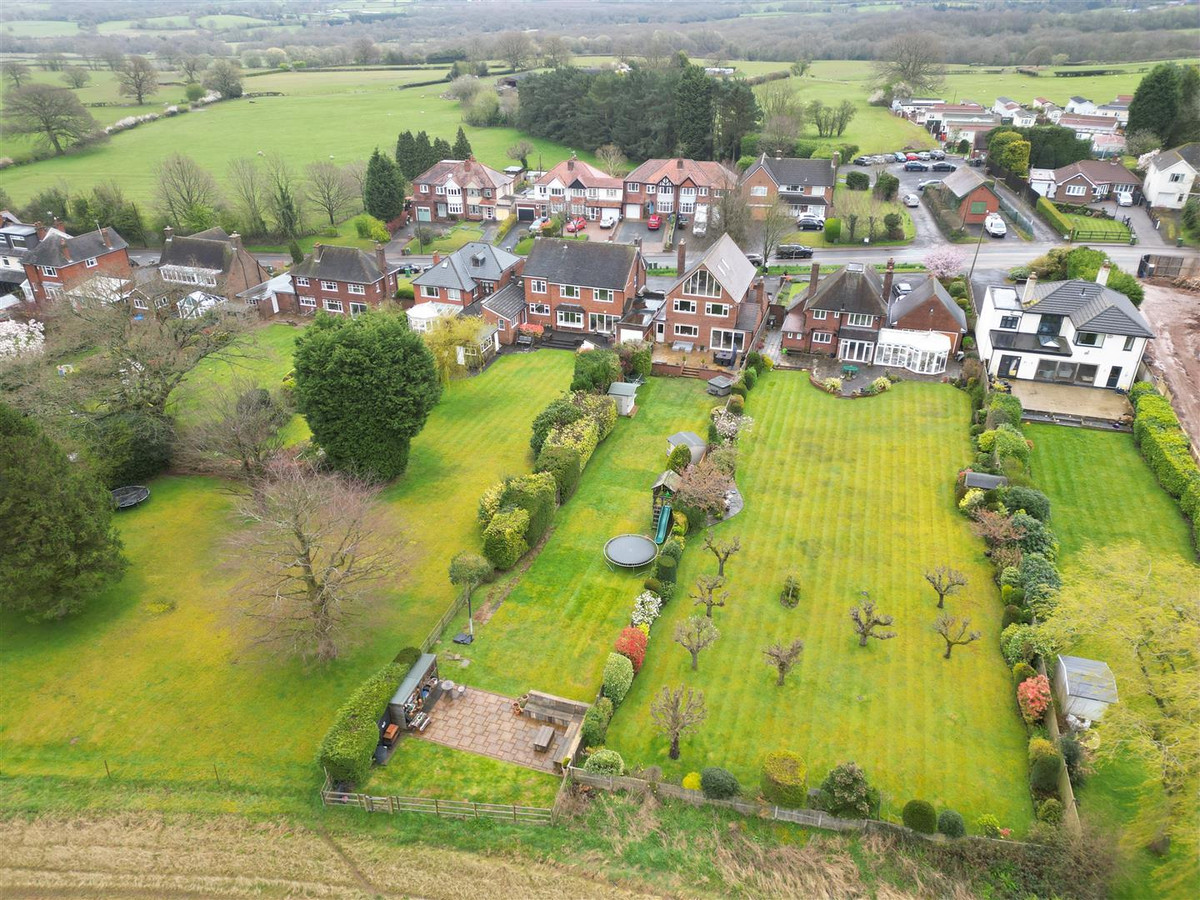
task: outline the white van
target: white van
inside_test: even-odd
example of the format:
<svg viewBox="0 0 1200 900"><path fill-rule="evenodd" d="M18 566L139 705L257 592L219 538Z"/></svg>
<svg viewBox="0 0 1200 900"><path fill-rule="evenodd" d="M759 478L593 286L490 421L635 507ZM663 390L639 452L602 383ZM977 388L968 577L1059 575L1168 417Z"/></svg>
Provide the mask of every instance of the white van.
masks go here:
<svg viewBox="0 0 1200 900"><path fill-rule="evenodd" d="M703 236L706 234L709 209L707 205L696 206L692 228L693 235L698 236Z"/></svg>
<svg viewBox="0 0 1200 900"><path fill-rule="evenodd" d="M990 236L995 237L1002 238L1006 236L1007 230L1006 224L1001 216L996 213L990 213L986 218L984 222L984 229Z"/></svg>
<svg viewBox="0 0 1200 900"><path fill-rule="evenodd" d="M1118 207L1131 207L1133 204L1133 197L1131 192L1117 191L1119 192L1115 192L1115 199Z"/></svg>

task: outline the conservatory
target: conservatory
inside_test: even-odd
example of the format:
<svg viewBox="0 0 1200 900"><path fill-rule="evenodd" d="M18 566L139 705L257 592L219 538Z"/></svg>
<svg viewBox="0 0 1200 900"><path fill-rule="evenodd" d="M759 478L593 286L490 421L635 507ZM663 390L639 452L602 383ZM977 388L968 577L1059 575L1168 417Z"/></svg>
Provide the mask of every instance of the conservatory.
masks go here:
<svg viewBox="0 0 1200 900"><path fill-rule="evenodd" d="M878 366L904 368L915 373L933 375L945 372L951 345L950 339L945 333L916 331L880 328L874 362Z"/></svg>

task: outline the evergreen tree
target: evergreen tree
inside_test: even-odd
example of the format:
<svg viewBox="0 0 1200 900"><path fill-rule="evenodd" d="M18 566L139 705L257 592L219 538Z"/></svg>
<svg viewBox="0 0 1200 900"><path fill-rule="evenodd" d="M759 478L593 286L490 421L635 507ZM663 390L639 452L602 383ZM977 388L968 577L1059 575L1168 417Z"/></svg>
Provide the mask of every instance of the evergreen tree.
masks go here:
<svg viewBox="0 0 1200 900"><path fill-rule="evenodd" d="M1170 62L1157 65L1141 80L1129 105L1129 119L1125 132L1152 131L1165 141L1172 136L1180 104L1180 76L1178 67Z"/></svg>
<svg viewBox="0 0 1200 900"><path fill-rule="evenodd" d="M675 91L675 130L681 155L689 158L706 160L712 158L713 102L713 82L698 65L686 64Z"/></svg>
<svg viewBox="0 0 1200 900"><path fill-rule="evenodd" d="M439 137L433 141L432 147L434 163L443 160L455 158L453 152L451 145L444 139Z"/></svg>
<svg viewBox="0 0 1200 900"><path fill-rule="evenodd" d="M0 523L0 609L13 610L32 620L58 619L78 611L124 571L125 561L120 553L121 544L113 527L111 498L96 476L83 463L70 461L64 452L37 424L4 404L0 404Z"/></svg>
<svg viewBox="0 0 1200 900"><path fill-rule="evenodd" d="M324 449L332 466L373 479L390 480L406 469L411 441L422 429L430 412L440 398L442 389L432 352L420 335L409 330L405 316L377 311L353 317L319 315L297 340L295 356L295 384L297 401L312 431L315 442Z"/></svg>
<svg viewBox="0 0 1200 900"><path fill-rule="evenodd" d="M461 126L457 130L456 138L452 150L453 158L461 160L465 160L472 155L472 148L470 143Z"/></svg>
<svg viewBox="0 0 1200 900"><path fill-rule="evenodd" d="M427 133L423 130L416 135L415 144L414 165L416 172L413 178L423 173L433 166L439 160L434 151Z"/></svg>
<svg viewBox="0 0 1200 900"><path fill-rule="evenodd" d="M369 159L363 189L366 213L386 223L398 217L402 213L404 202L404 187L401 175L395 163L376 148Z"/></svg>
<svg viewBox="0 0 1200 900"><path fill-rule="evenodd" d="M1179 110L1170 139L1166 146L1172 147L1195 141L1200 140L1200 67L1187 66L1182 69L1179 81L1180 85L1180 95Z"/></svg>
<svg viewBox="0 0 1200 900"><path fill-rule="evenodd" d="M402 175L410 181L423 171L417 168L419 162L416 142L411 131L404 131L398 136L395 153L396 162Z"/></svg>
<svg viewBox="0 0 1200 900"><path fill-rule="evenodd" d="M745 135L753 131L757 125L761 114L753 89L745 81L735 80L718 83L715 93L714 152L718 159L737 160L741 155L741 142Z"/></svg>

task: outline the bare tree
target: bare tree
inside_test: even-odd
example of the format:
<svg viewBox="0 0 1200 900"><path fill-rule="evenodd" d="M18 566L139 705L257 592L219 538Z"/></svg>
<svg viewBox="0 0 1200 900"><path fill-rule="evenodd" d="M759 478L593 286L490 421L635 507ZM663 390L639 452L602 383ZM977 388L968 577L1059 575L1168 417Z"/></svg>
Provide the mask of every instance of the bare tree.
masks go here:
<svg viewBox="0 0 1200 900"><path fill-rule="evenodd" d="M764 655L768 664L776 669L777 675L776 686L783 686L787 675L799 660L804 648L803 640L795 639L788 646L778 642L764 649Z"/></svg>
<svg viewBox="0 0 1200 900"><path fill-rule="evenodd" d="M263 625L258 641L280 646L284 651L325 662L336 658L345 625L360 609L367 588L388 572L386 560L371 543L370 509L376 490L368 485L336 474L322 473L305 463L281 459L269 464L267 476L256 495L241 504L240 513L253 524L249 535L239 535L230 552L240 560L250 558L252 571L243 588L253 600L247 613Z"/></svg>
<svg viewBox="0 0 1200 900"><path fill-rule="evenodd" d="M748 243L751 233L752 217L745 189L739 187L726 190L716 202L709 230L717 237L727 233L738 246L743 247Z"/></svg>
<svg viewBox="0 0 1200 900"><path fill-rule="evenodd" d="M98 127L96 120L82 105L77 96L69 90L42 83L29 83L23 87L5 93L3 114L8 130L12 133L33 135L45 140L57 155L62 155L70 144L75 143L94 133Z"/></svg>
<svg viewBox="0 0 1200 900"><path fill-rule="evenodd" d="M776 80L764 86L759 97L759 104L762 111L762 138L759 146L762 151L771 154L778 152L790 154L804 123L804 106L788 80Z"/></svg>
<svg viewBox="0 0 1200 900"><path fill-rule="evenodd" d="M767 209L759 228L763 260L768 262L785 236L795 230L795 222L791 214L789 205L777 196Z"/></svg>
<svg viewBox="0 0 1200 900"><path fill-rule="evenodd" d="M278 233L286 238L296 238L303 230L303 213L297 180L294 172L280 153L272 153L266 159L267 190L266 199Z"/></svg>
<svg viewBox="0 0 1200 900"><path fill-rule="evenodd" d="M935 620L933 628L944 640L946 644L946 650L943 659L951 659L951 653L954 646L965 645L981 638L981 631L968 631L971 619L964 617L960 622L957 617L944 613Z"/></svg>
<svg viewBox="0 0 1200 900"><path fill-rule="evenodd" d="M943 609L946 597L955 593L968 584L968 579L962 572L944 565L940 565L931 571L926 571L923 576L939 596L937 608Z"/></svg>
<svg viewBox="0 0 1200 900"><path fill-rule="evenodd" d="M497 38L493 48L495 55L506 63L514 71L524 68L528 63L533 54L534 48L532 41L526 32L512 31L502 33Z"/></svg>
<svg viewBox="0 0 1200 900"><path fill-rule="evenodd" d="M99 56L110 71L116 72L124 65L125 59L124 55L120 50L113 46L109 46L102 50Z"/></svg>
<svg viewBox="0 0 1200 900"><path fill-rule="evenodd" d="M366 65L378 61L379 57L379 49L375 43L371 38L364 36L355 40L351 46L351 52L355 63L359 65Z"/></svg>
<svg viewBox="0 0 1200 900"><path fill-rule="evenodd" d="M881 86L899 82L906 82L918 96L930 96L940 88L944 79L944 74L939 47L930 33L911 32L894 36L881 48L879 57L875 62L876 82Z"/></svg>
<svg viewBox="0 0 1200 900"><path fill-rule="evenodd" d="M707 530L703 547L713 553L718 562L718 576L724 577L724 568L731 556L735 555L741 549L740 538L736 537L725 541L715 541L711 530Z"/></svg>
<svg viewBox="0 0 1200 900"><path fill-rule="evenodd" d="M263 388L247 377L239 375L228 386L204 393L200 423L184 432L179 455L182 460L201 471L223 474L234 474L250 484L259 483L265 475L269 464L284 447L280 429L290 419L290 413L278 396Z"/></svg>
<svg viewBox="0 0 1200 900"><path fill-rule="evenodd" d="M31 75L31 70L29 66L15 60L8 60L0 64L0 70L2 70L4 78L9 81L14 89L19 89L23 84L27 82Z"/></svg>
<svg viewBox="0 0 1200 900"><path fill-rule="evenodd" d="M325 160L309 164L305 170L305 195L309 202L327 214L330 225L336 225L345 209L361 196L360 190L345 170L331 161Z"/></svg>
<svg viewBox="0 0 1200 900"><path fill-rule="evenodd" d="M248 235L261 235L266 233L267 227L265 218L267 185L266 176L256 159L248 157L241 157L231 160L227 169L227 181L242 221L243 232Z"/></svg>
<svg viewBox="0 0 1200 900"><path fill-rule="evenodd" d="M150 61L142 56L131 56L117 73L117 78L120 96L132 97L139 106L144 104L146 97L158 92L158 72Z"/></svg>
<svg viewBox="0 0 1200 900"><path fill-rule="evenodd" d="M570 65L572 58L572 53L565 39L559 35L549 35L541 41L540 51L545 65L553 69Z"/></svg>
<svg viewBox="0 0 1200 900"><path fill-rule="evenodd" d="M841 136L857 112L857 107L852 101L844 100L835 108L833 108L833 134L837 136Z"/></svg>
<svg viewBox="0 0 1200 900"><path fill-rule="evenodd" d="M215 209L220 201L219 189L212 175L192 158L177 152L166 157L161 161L156 172L157 186L156 193L160 209L169 221L177 227L195 216L195 211L202 208Z"/></svg>
<svg viewBox="0 0 1200 900"><path fill-rule="evenodd" d="M177 68L185 83L198 83L209 63L209 59L205 55L189 54L180 58Z"/></svg>
<svg viewBox="0 0 1200 900"><path fill-rule="evenodd" d="M704 693L681 684L675 691L664 685L660 693L652 702L650 711L652 720L660 733L670 740L669 758L678 759L680 755L680 737L697 729L707 717Z"/></svg>
<svg viewBox="0 0 1200 900"><path fill-rule="evenodd" d="M359 196L360 202L365 206L365 190L367 166L367 160L356 160L347 164L344 168L347 176L355 186Z"/></svg>
<svg viewBox="0 0 1200 900"><path fill-rule="evenodd" d="M79 89L85 87L91 80L91 74L87 69L81 66L70 66L63 69L62 76L63 80L71 89Z"/></svg>
<svg viewBox="0 0 1200 900"><path fill-rule="evenodd" d="M851 607L850 617L854 625L854 629L859 638L859 647L867 646L868 638L874 638L880 640L890 639L896 637L896 632L879 630L894 623L894 617L876 612L876 608L867 591L862 591L863 601L860 606Z"/></svg>
<svg viewBox="0 0 1200 900"><path fill-rule="evenodd" d="M602 170L611 176L618 176L624 172L629 161L617 145L610 143L600 146L596 151L596 157Z"/></svg>
<svg viewBox="0 0 1200 900"><path fill-rule="evenodd" d="M727 591L717 594L725 584L724 578L720 576L702 575L697 578L695 590L688 596L694 601L695 606L704 606L706 618L711 619L714 606L724 608L730 595Z"/></svg>
<svg viewBox="0 0 1200 900"><path fill-rule="evenodd" d="M698 657L700 652L719 638L719 632L709 618L697 614L690 616L685 622L677 624L674 640L691 653L692 671L698 670Z"/></svg>

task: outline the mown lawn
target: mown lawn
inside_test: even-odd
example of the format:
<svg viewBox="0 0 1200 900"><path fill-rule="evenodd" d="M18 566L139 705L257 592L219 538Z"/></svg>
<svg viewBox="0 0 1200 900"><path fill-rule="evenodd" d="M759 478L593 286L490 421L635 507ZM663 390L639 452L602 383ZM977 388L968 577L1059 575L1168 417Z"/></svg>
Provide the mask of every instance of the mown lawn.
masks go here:
<svg viewBox="0 0 1200 900"><path fill-rule="evenodd" d="M1143 547L1146 560L1173 558L1195 563L1187 524L1174 501L1160 489L1129 435L1043 425L1027 425L1024 430L1035 446L1033 461L1035 482L1052 499L1052 525L1061 543L1061 566L1068 577L1073 562L1121 543L1136 542ZM1146 822L1152 823L1166 801L1148 766L1135 757L1100 765L1077 795L1083 820L1105 827L1119 827L1126 865L1117 894L1131 898L1145 896L1150 884L1158 896L1191 896L1200 875L1197 871L1196 827L1200 812L1193 799L1191 821L1178 830L1193 835L1190 841L1177 840L1166 859L1158 859L1142 848L1149 838ZM1139 690L1140 676L1121 650L1096 636L1069 648L1072 654L1109 661L1116 677L1122 703L1151 703ZM1104 584L1096 584L1097 603L1103 602Z"/></svg>
<svg viewBox="0 0 1200 900"><path fill-rule="evenodd" d="M1064 217L1070 220L1074 228L1081 232L1090 233L1089 237L1094 240L1128 240L1130 233L1129 228L1117 220L1063 213ZM1098 232L1102 237L1095 237Z"/></svg>
<svg viewBox="0 0 1200 900"><path fill-rule="evenodd" d="M455 800L539 807L552 807L561 782L559 777L506 762L457 750L410 736L403 739L386 766L375 768L365 791L375 796L435 797L440 800Z"/></svg>
<svg viewBox="0 0 1200 900"><path fill-rule="evenodd" d="M439 229L440 233L438 237L422 246L416 239L410 240L405 249L411 253L431 253L435 251L442 253L451 253L473 241L478 241L482 239L482 230L479 226L460 225L441 231L441 226L432 226Z"/></svg>
<svg viewBox="0 0 1200 900"><path fill-rule="evenodd" d="M772 749L789 748L805 757L814 786L834 764L854 759L885 794L884 814L896 819L904 803L916 797L960 811L969 822L987 812L1021 832L1031 819L1026 784L1025 734L1010 697L1009 675L998 649L1001 608L981 546L954 507L951 487L956 470L969 457L967 397L946 385L911 382L871 400L841 401L813 389L804 373L774 372L751 393L748 410L757 422L744 442L738 481L747 501L744 513L715 529L719 538L739 537L743 550L728 563L730 605L713 613L721 638L701 654L698 672L691 672L689 654L671 640L676 626L695 611L685 594L699 574L716 573L715 559L692 537L679 575L682 590L653 628L646 663L610 728L607 745L622 752L628 765L659 765L672 777L717 764L732 770L750 792L758 791L761 758ZM709 718L694 736L684 738L680 761L668 760L666 741L655 733L649 714L650 701L662 686L696 686L705 693ZM984 638L942 660L943 643L930 627L937 615L935 596L922 577L923 571L944 562L969 574L970 586L946 604L954 614L969 616ZM882 611L894 616L898 637L859 648L847 613L866 589ZM802 659L781 689L763 658L764 647L797 638L806 643ZM786 610L777 600L786 574L795 572L804 587L799 607Z"/></svg>
<svg viewBox="0 0 1200 900"><path fill-rule="evenodd" d="M104 779L106 760L115 779L180 785L214 783L214 765L223 783L260 791L300 792L312 789L316 746L348 691L406 646L421 641L453 599L445 568L455 551L480 547L475 518L477 497L487 485L506 473L529 471L528 426L535 413L570 382L571 355L546 351L500 359L480 377L451 384L414 445L408 472L381 496L377 532L397 564L396 571L351 630L344 656L324 669L273 656L252 643L237 588L246 571L234 545L240 526L227 484L201 477L163 477L153 481L151 501L117 519L131 567L123 580L95 600L82 616L59 623L33 626L8 615L0 618L0 677L6 701L0 706L0 749L7 774ZM281 352L274 371L265 366L262 377L273 381L285 362Z"/></svg>
<svg viewBox="0 0 1200 900"><path fill-rule="evenodd" d="M467 648L453 648L471 661L454 679L514 697L531 688L590 702L600 686L601 671L613 641L625 625L644 576L609 571L601 550L610 537L627 532L648 534L651 522L651 485L664 468L668 435L683 430L706 431L706 416L713 403L699 380L652 378L639 391L637 416L622 420L590 460L577 493L557 512L553 531L541 553L487 623L476 627L476 642Z"/></svg>

